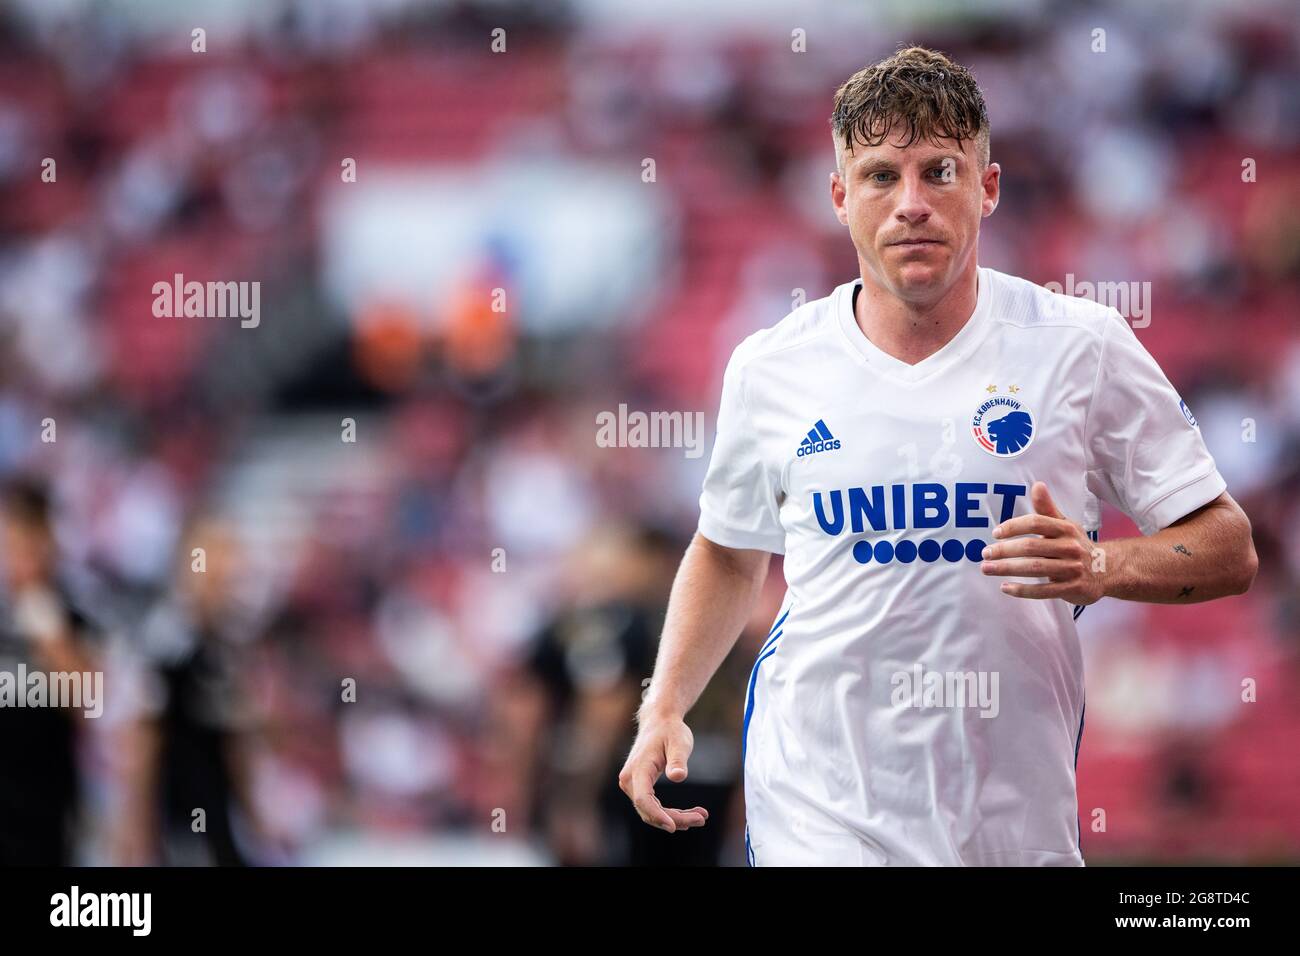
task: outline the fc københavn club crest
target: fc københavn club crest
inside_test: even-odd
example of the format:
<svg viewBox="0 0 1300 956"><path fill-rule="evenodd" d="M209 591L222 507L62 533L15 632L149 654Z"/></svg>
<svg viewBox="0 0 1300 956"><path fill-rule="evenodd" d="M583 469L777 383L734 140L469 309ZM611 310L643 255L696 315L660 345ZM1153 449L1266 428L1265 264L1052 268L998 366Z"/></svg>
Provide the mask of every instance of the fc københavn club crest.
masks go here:
<svg viewBox="0 0 1300 956"><path fill-rule="evenodd" d="M972 434L977 443L989 454L999 458L1013 458L1024 452L1032 442L1035 430L1035 421L1032 412L1022 403L1013 397L1002 395L996 395L981 403L972 420Z"/></svg>

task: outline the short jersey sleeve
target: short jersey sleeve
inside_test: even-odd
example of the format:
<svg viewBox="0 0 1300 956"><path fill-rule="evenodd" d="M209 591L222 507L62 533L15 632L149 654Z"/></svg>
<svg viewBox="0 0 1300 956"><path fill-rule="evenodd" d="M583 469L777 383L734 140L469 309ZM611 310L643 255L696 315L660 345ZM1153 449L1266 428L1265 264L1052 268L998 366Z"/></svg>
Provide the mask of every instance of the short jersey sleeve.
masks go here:
<svg viewBox="0 0 1300 956"><path fill-rule="evenodd" d="M760 453L760 444L749 413L744 392L742 347L731 356L724 377L715 440L700 499L699 534L724 547L784 553L785 533L779 519L780 479L764 462Z"/></svg>
<svg viewBox="0 0 1300 956"><path fill-rule="evenodd" d="M1101 340L1100 364L1085 426L1088 459L1087 490L1130 515L1144 535L1150 535L1218 497L1227 488L1188 407L1119 311L1110 310Z"/></svg>

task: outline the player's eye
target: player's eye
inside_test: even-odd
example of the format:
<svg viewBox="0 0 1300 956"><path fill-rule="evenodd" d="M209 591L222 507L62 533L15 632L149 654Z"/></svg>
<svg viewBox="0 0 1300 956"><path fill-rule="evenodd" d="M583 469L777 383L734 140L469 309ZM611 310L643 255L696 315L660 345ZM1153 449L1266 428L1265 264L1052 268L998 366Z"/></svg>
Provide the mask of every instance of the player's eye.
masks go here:
<svg viewBox="0 0 1300 956"><path fill-rule="evenodd" d="M945 164L931 168L929 171L933 178L941 180L946 180L948 167Z"/></svg>
<svg viewBox="0 0 1300 956"><path fill-rule="evenodd" d="M893 173L886 171L877 171L872 173L868 174L868 178L873 182L880 184L884 184L892 180Z"/></svg>

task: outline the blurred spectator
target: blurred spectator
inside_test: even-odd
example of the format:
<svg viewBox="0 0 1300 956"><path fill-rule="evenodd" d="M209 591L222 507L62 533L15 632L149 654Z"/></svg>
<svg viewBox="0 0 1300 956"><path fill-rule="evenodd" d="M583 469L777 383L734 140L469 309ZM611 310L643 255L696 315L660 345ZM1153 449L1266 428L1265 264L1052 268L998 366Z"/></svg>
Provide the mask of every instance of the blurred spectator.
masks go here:
<svg viewBox="0 0 1300 956"><path fill-rule="evenodd" d="M87 711L48 698L38 706L20 706L16 694L28 699L31 675L92 675L95 667L87 618L76 609L70 592L59 576L48 494L40 483L14 479L0 493L0 542L3 546L3 595L0 607L0 682L9 682L9 692L0 697L0 760L3 764L5 783L0 789L0 865L67 865L75 859L73 835L81 788L77 754L81 723Z"/></svg>
<svg viewBox="0 0 1300 956"><path fill-rule="evenodd" d="M232 580L240 561L238 547L227 528L210 518L196 520L183 537L174 587L144 618L136 650L146 671L139 715L125 730L123 744L128 753L128 795L115 849L121 863L162 862L175 865L245 865L249 860L248 843L258 831L250 777L252 717L241 683L248 669L240 661L249 633Z"/></svg>

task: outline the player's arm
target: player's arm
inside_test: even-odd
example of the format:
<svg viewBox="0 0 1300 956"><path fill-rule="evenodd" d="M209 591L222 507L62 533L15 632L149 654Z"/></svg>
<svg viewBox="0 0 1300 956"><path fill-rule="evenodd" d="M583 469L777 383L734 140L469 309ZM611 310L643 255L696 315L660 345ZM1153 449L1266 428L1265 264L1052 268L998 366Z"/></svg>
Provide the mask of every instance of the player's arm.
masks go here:
<svg viewBox="0 0 1300 956"><path fill-rule="evenodd" d="M1134 601L1179 604L1206 601L1246 592L1255 578L1259 564L1247 515L1226 491L1216 499L1150 536L1118 539L1100 544L1105 553L1104 595Z"/></svg>
<svg viewBox="0 0 1300 956"><path fill-rule="evenodd" d="M983 568L985 574L1048 578L1045 584L1002 583L1003 592L1021 598L1059 598L1084 606L1104 596L1153 603L1197 603L1247 591L1259 567L1248 518L1228 493L1191 411L1119 311L1109 310L1100 336L1096 379L1083 430L1083 448L1088 463L1084 478L1089 491L1132 517L1143 535L1095 543L1057 508L1043 482L1035 482L1029 493L1034 514L1011 518L994 531L995 542L985 550Z"/></svg>
<svg viewBox="0 0 1300 956"><path fill-rule="evenodd" d="M642 820L669 832L704 825L708 812L699 806L685 811L662 807L654 792L654 785L663 772L674 782L684 781L694 740L684 718L734 645L750 615L768 571L770 552L724 547L697 533L687 550L673 584L654 673L638 715L639 730L634 744L619 777L620 788L629 796Z"/></svg>
<svg viewBox="0 0 1300 956"><path fill-rule="evenodd" d="M1226 491L1212 501L1150 535L1093 543L1081 527L1063 516L1056 507L1044 483L1036 482L1030 490L1035 514L1015 517L993 529L996 542L985 549L982 571L987 575L1048 578L1046 584L1002 583L1003 592L1015 597L1045 599L1060 598L1072 604L1088 605L1105 596L1151 603L1187 604L1246 592L1259 569L1248 517Z"/></svg>
<svg viewBox="0 0 1300 956"><path fill-rule="evenodd" d="M163 741L161 728L155 716L142 713L123 723L114 734L114 746L120 790L116 818L110 836L110 862L117 866L144 866L157 864L161 832L161 825L157 798Z"/></svg>

